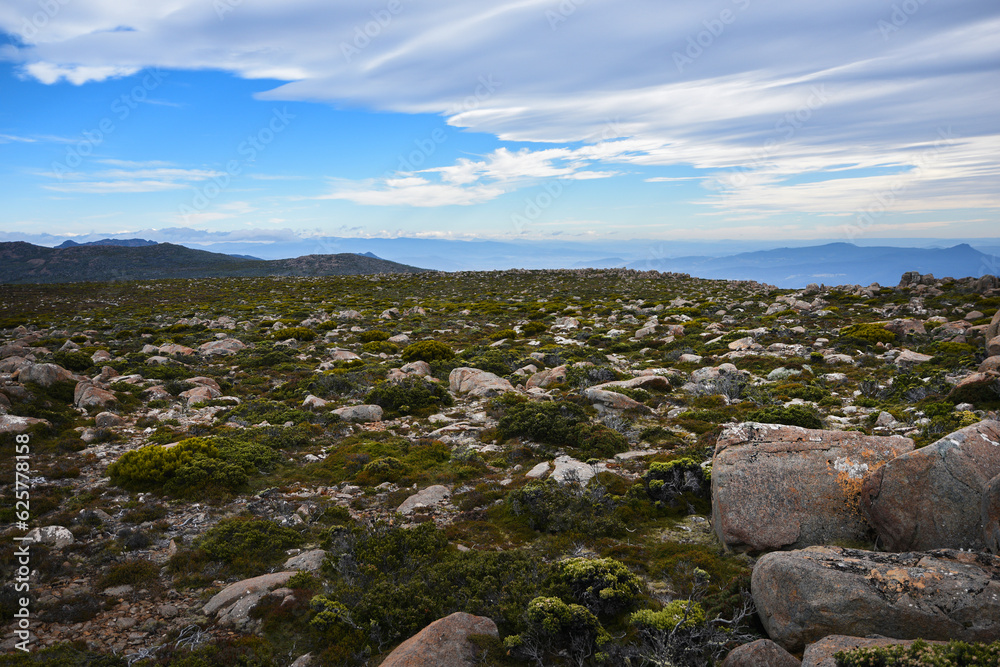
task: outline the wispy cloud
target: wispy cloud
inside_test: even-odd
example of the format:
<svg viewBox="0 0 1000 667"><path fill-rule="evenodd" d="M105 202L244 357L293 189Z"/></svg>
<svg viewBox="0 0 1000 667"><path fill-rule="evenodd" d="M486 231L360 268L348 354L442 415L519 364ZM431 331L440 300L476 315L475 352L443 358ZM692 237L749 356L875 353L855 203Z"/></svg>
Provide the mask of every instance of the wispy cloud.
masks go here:
<svg viewBox="0 0 1000 667"><path fill-rule="evenodd" d="M82 194L136 193L157 192L188 187L191 183L198 182L221 176L223 172L201 169L186 169L168 166L169 163L157 161L143 163L110 159L105 159L98 162L119 167L115 169L96 170L88 172L45 173L57 182L42 185L45 189L56 192Z"/></svg>

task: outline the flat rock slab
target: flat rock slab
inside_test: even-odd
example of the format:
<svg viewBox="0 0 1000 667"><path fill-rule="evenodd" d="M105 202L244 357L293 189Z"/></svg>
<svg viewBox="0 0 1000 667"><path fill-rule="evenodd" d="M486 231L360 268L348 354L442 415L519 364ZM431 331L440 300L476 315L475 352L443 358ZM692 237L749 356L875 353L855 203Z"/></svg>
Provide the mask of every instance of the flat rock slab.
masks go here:
<svg viewBox="0 0 1000 667"><path fill-rule="evenodd" d="M874 634L903 639L959 640L989 642L1000 639L1000 558L989 554L946 550L906 553L884 553L833 547L810 547L800 551L767 553L756 562L751 579L751 590L760 618L769 637L790 652L799 652L808 644L833 634L863 637Z"/></svg>
<svg viewBox="0 0 1000 667"><path fill-rule="evenodd" d="M858 501L863 475L899 455L913 450L913 440L898 436L867 436L859 432L815 430L792 426L747 422L724 430L717 441L712 470L712 502L713 524L720 541L732 548L755 551L803 547L843 540L865 540L872 534L861 514Z"/></svg>
<svg viewBox="0 0 1000 667"><path fill-rule="evenodd" d="M442 485L433 485L422 490L417 493L410 496L398 507L396 511L402 514L408 514L420 507L425 507L435 505L450 497L451 493L447 487Z"/></svg>
<svg viewBox="0 0 1000 667"><path fill-rule="evenodd" d="M861 648L885 647L899 645L909 646L916 640L904 640L889 638L865 638L840 635L830 635L810 645L804 651L802 667L838 667L834 655L838 652ZM931 641L930 644L938 644L946 642Z"/></svg>
<svg viewBox="0 0 1000 667"><path fill-rule="evenodd" d="M866 517L877 532L887 551L901 551L946 548L984 549L981 503L982 495L989 480L1000 474L1000 421L987 420L959 430L926 447L902 455L867 475L862 486L861 505Z"/></svg>
<svg viewBox="0 0 1000 667"><path fill-rule="evenodd" d="M383 407L376 405L354 405L333 410L333 413L338 415L342 419L346 421L361 422L365 423L381 421L383 416Z"/></svg>
<svg viewBox="0 0 1000 667"><path fill-rule="evenodd" d="M400 645L381 663L381 667L471 667L478 664L476 646L468 639L471 634L488 634L498 638L498 630L496 624L491 619L462 612L457 612L432 623Z"/></svg>

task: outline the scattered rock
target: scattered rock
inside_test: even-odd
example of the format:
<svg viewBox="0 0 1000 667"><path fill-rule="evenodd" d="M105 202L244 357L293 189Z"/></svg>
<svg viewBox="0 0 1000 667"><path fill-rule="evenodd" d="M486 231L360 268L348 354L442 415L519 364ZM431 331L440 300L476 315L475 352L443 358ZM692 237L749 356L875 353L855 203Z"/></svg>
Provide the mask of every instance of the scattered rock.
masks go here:
<svg viewBox="0 0 1000 667"><path fill-rule="evenodd" d="M1000 555L1000 475L992 478L987 484L983 491L981 503L981 521L983 528L983 534L985 546L992 553Z"/></svg>
<svg viewBox="0 0 1000 667"><path fill-rule="evenodd" d="M232 625L238 628L242 627L248 619L249 612L258 601L272 589L285 585L295 573L294 571L285 571L276 573L267 574L237 582L228 586L211 598L202 611L207 616L216 615L219 623L223 625Z"/></svg>
<svg viewBox="0 0 1000 667"><path fill-rule="evenodd" d="M227 338L220 340L207 342L199 346L198 350L201 355L207 357L233 355L246 348L246 345L240 340L233 338ZM164 348L161 347L161 353Z"/></svg>
<svg viewBox="0 0 1000 667"><path fill-rule="evenodd" d="M323 408L327 405L327 401L309 393L303 402L302 407L315 410Z"/></svg>
<svg viewBox="0 0 1000 667"><path fill-rule="evenodd" d="M35 542L51 546L58 549L68 546L74 543L75 539L72 533L66 527L55 525L51 525L45 527L33 529L26 534L25 538Z"/></svg>
<svg viewBox="0 0 1000 667"><path fill-rule="evenodd" d="M981 549L985 547L980 515L982 493L990 479L1000 474L1000 421L983 421L955 432L929 446L903 454L868 474L862 484L861 505L865 516L877 532L885 549L892 551L923 550L941 548Z"/></svg>
<svg viewBox="0 0 1000 667"><path fill-rule="evenodd" d="M910 350L902 350L893 362L898 366L911 366L930 361L934 357L931 355L917 353Z"/></svg>
<svg viewBox="0 0 1000 667"><path fill-rule="evenodd" d="M726 429L718 438L712 466L712 502L713 524L720 541L730 547L755 551L801 547L841 540L865 540L870 532L860 512L858 496L864 474L889 460L913 449L913 440L898 436L868 436L854 431L828 431L781 425L748 422Z"/></svg>
<svg viewBox="0 0 1000 667"><path fill-rule="evenodd" d="M593 467L568 455L563 455L558 457L554 461L554 469L549 477L561 483L574 482L579 482L585 486L595 474Z"/></svg>
<svg viewBox="0 0 1000 667"><path fill-rule="evenodd" d="M365 423L381 421L383 416L383 408L377 405L356 405L339 408L332 411L346 421L360 422Z"/></svg>
<svg viewBox="0 0 1000 667"><path fill-rule="evenodd" d="M50 387L56 383L62 381L69 381L77 379L72 372L56 364L50 363L42 363L27 366L22 368L18 375L18 379L22 384L32 382L44 387Z"/></svg>
<svg viewBox="0 0 1000 667"><path fill-rule="evenodd" d="M124 420L119 416L110 412L101 412L95 416L95 424L97 428L112 428L120 426L124 424Z"/></svg>
<svg viewBox="0 0 1000 667"><path fill-rule="evenodd" d="M326 556L326 551L322 549L314 549L296 555L289 558L284 565L284 570L295 570L311 572L319 571Z"/></svg>
<svg viewBox="0 0 1000 667"><path fill-rule="evenodd" d="M496 625L490 618L476 616L463 612L457 612L433 622L418 633L401 644L381 663L381 667L471 667L478 664L476 646L470 641L469 636L475 634L488 634L496 637L500 636Z"/></svg>
<svg viewBox="0 0 1000 667"><path fill-rule="evenodd" d="M52 425L46 420L42 419L4 414L0 413L0 434L9 433L22 433L28 430L35 424L39 424Z"/></svg>
<svg viewBox="0 0 1000 667"><path fill-rule="evenodd" d="M560 383L565 381L567 368L564 364L553 368L540 371L530 376L526 383L526 388L546 388L551 385Z"/></svg>
<svg viewBox="0 0 1000 667"><path fill-rule="evenodd" d="M335 349L330 352L330 357L335 361L350 361L360 359L361 357L355 353L348 350L340 349Z"/></svg>
<svg viewBox="0 0 1000 667"><path fill-rule="evenodd" d="M541 462L532 467L524 476L533 479L539 479L545 476L548 472L550 468L550 464L547 462Z"/></svg>
<svg viewBox="0 0 1000 667"><path fill-rule="evenodd" d="M76 392L75 402L76 406L88 410L96 407L105 408L114 404L117 400L113 392L106 390L88 382L79 382L76 388Z"/></svg>
<svg viewBox="0 0 1000 667"><path fill-rule="evenodd" d="M425 507L435 505L450 497L451 493L449 489L442 485L433 485L422 490L417 493L410 496L397 508L397 512L403 514L408 514L420 507Z"/></svg>
<svg viewBox="0 0 1000 667"><path fill-rule="evenodd" d="M510 382L492 373L474 368L460 367L451 371L449 378L450 391L456 394L467 394L474 397L484 398L491 397L514 390Z"/></svg>
<svg viewBox="0 0 1000 667"><path fill-rule="evenodd" d="M801 651L806 645L831 634L862 636L877 634L904 639L924 639L975 641L994 641L1000 638L1000 557L950 550L908 553L883 553L832 547L810 547L801 551L768 553L759 559L753 569L751 587L758 614L769 637L791 652Z"/></svg>

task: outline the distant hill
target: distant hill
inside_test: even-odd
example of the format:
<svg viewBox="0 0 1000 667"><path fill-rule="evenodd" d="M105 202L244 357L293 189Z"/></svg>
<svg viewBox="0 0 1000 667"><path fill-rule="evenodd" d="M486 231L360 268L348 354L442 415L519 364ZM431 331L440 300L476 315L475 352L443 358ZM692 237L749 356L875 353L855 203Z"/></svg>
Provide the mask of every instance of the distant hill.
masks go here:
<svg viewBox="0 0 1000 667"><path fill-rule="evenodd" d="M82 243L78 243L68 239L61 244L55 247L61 249L79 246L90 246L97 245L127 247L141 247L157 245L155 241L140 239L115 239L108 238L100 240Z"/></svg>
<svg viewBox="0 0 1000 667"><path fill-rule="evenodd" d="M833 285L878 283L882 285L897 285L903 272L912 271L943 277L950 276L955 278L996 273L996 258L978 251L965 243L949 248L860 247L849 243L832 243L825 245L757 251L722 257L683 257L641 261L629 263L629 268L679 272L710 279L754 280L786 288L802 287L810 283Z"/></svg>
<svg viewBox="0 0 1000 667"><path fill-rule="evenodd" d="M12 284L116 281L176 278L291 276L317 276L392 273L417 273L427 270L385 260L349 253L314 255L282 260L267 260L249 259L188 248L168 243L135 246L76 244L63 248L49 248L22 242L0 243L0 283Z"/></svg>

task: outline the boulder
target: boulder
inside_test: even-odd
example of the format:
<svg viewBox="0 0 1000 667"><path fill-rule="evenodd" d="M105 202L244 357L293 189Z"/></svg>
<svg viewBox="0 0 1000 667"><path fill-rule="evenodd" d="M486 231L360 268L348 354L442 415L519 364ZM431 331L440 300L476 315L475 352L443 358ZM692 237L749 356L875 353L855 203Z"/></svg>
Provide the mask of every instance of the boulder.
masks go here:
<svg viewBox="0 0 1000 667"><path fill-rule="evenodd" d="M95 425L99 428L111 428L123 425L125 421L119 416L110 412L101 412L95 416Z"/></svg>
<svg viewBox="0 0 1000 667"><path fill-rule="evenodd" d="M313 572L318 571L321 567L327 552L322 549L313 549L296 555L289 558L284 565L284 570L293 570Z"/></svg>
<svg viewBox="0 0 1000 667"><path fill-rule="evenodd" d="M194 349L186 346L174 343L169 343L159 347L159 353L162 355L174 355L189 356L194 354Z"/></svg>
<svg viewBox="0 0 1000 667"><path fill-rule="evenodd" d="M314 395L310 394L304 399L302 406L303 408L314 409L320 409L326 406L328 402Z"/></svg>
<svg viewBox="0 0 1000 667"><path fill-rule="evenodd" d="M959 430L929 446L903 454L868 474L862 483L861 504L865 516L877 532L885 549L892 551L921 550L943 548L960 548L981 550L985 547L980 515L982 494L991 479L1000 474L1000 422L987 420Z"/></svg>
<svg viewBox="0 0 1000 667"><path fill-rule="evenodd" d="M41 423L48 426L51 425L47 420L36 418L4 414L0 413L0 434L9 433L22 433L30 429L33 425Z"/></svg>
<svg viewBox="0 0 1000 667"><path fill-rule="evenodd" d="M984 333L985 338L988 342L1000 334L1000 308L994 314Z"/></svg>
<svg viewBox="0 0 1000 667"><path fill-rule="evenodd" d="M863 519L858 502L862 481L866 473L913 449L913 440L899 436L868 436L858 432L815 430L792 426L748 422L725 429L717 440L712 469L712 502L713 524L720 541L729 547L754 551L802 547L842 540L866 540L871 531Z"/></svg>
<svg viewBox="0 0 1000 667"><path fill-rule="evenodd" d="M51 546L57 549L73 544L75 540L73 535L66 527L55 525L51 525L45 527L32 529L25 535L25 539Z"/></svg>
<svg viewBox="0 0 1000 667"><path fill-rule="evenodd" d="M601 389L595 386L586 388L581 392L584 398L594 404L607 409L618 410L636 410L642 412L652 412L649 408L641 403L625 395L612 390Z"/></svg>
<svg viewBox="0 0 1000 667"><path fill-rule="evenodd" d="M383 408L377 405L355 405L336 409L332 412L338 415L343 420L348 421L368 423L381 421L383 417Z"/></svg>
<svg viewBox="0 0 1000 667"><path fill-rule="evenodd" d="M995 356L990 356L983 361L978 368L978 372L985 373L989 371L1000 372L1000 354Z"/></svg>
<svg viewBox="0 0 1000 667"><path fill-rule="evenodd" d="M331 358L335 361L350 361L360 359L360 356L355 353L348 350L340 349L335 349L330 352Z"/></svg>
<svg viewBox="0 0 1000 667"><path fill-rule="evenodd" d="M442 485L433 485L422 490L417 493L410 496L400 504L396 511L402 514L408 514L420 507L435 505L450 497L451 493L449 489Z"/></svg>
<svg viewBox="0 0 1000 667"><path fill-rule="evenodd" d="M554 468L549 478L563 483L579 481L584 487L595 474L594 470L591 466L568 455L561 455L554 459Z"/></svg>
<svg viewBox="0 0 1000 667"><path fill-rule="evenodd" d="M431 368L428 362L421 360L417 360L403 365L400 369L404 374L413 375L428 377L431 375Z"/></svg>
<svg viewBox="0 0 1000 667"><path fill-rule="evenodd" d="M751 579L751 589L761 622L770 638L791 652L801 651L807 644L833 634L860 636L878 634L903 639L959 640L991 642L1000 639L1000 557L954 550L902 553L883 553L835 547L810 547L800 551L767 553L756 562Z"/></svg>
<svg viewBox="0 0 1000 667"><path fill-rule="evenodd" d="M901 336L910 335L922 335L927 332L922 321L913 319L896 319L884 325L886 329Z"/></svg>
<svg viewBox="0 0 1000 667"><path fill-rule="evenodd" d="M49 387L60 381L66 381L75 380L76 378L72 372L56 364L48 363L42 363L23 367L18 375L18 379L22 384L32 382L44 387Z"/></svg>
<svg viewBox="0 0 1000 667"><path fill-rule="evenodd" d="M192 406L198 403L203 403L222 396L222 392L209 386L196 386L194 388L181 392L179 396L187 401L188 406Z"/></svg>
<svg viewBox="0 0 1000 667"><path fill-rule="evenodd" d="M220 392L221 396L221 387L215 379L202 376L196 376L186 380L188 383L200 386L206 386Z"/></svg>
<svg viewBox="0 0 1000 667"><path fill-rule="evenodd" d="M233 338L225 338L227 339L207 342L199 346L198 351L201 355L206 357L219 356L227 356L235 354L246 348L245 344L237 339Z"/></svg>
<svg viewBox="0 0 1000 667"><path fill-rule="evenodd" d="M381 667L471 667L478 664L476 647L469 639L470 635L479 634L487 634L499 637L497 626L491 619L462 612L457 612L433 622L418 633L401 644L381 663Z"/></svg>
<svg viewBox="0 0 1000 667"><path fill-rule="evenodd" d="M17 356L12 356L0 360L0 373L15 373L29 366L34 363L23 357Z"/></svg>
<svg viewBox="0 0 1000 667"><path fill-rule="evenodd" d="M720 667L799 667L800 661L776 643L768 639L760 639L737 647L730 652L722 663Z"/></svg>
<svg viewBox="0 0 1000 667"><path fill-rule="evenodd" d="M473 397L485 398L494 396L514 390L510 382L492 373L474 368L460 367L451 371L449 378L449 390L457 394L467 394Z"/></svg>
<svg viewBox="0 0 1000 667"><path fill-rule="evenodd" d="M669 379L661 375L643 375L623 380L611 381L595 385L590 389L612 389L616 387L642 389L649 390L653 389L660 390L670 390L670 384Z"/></svg>
<svg viewBox="0 0 1000 667"><path fill-rule="evenodd" d="M113 392L97 386L88 382L79 382L75 391L75 406L85 409L89 409L97 407L104 408L111 406L117 400Z"/></svg>
<svg viewBox="0 0 1000 667"><path fill-rule="evenodd" d="M987 340L986 347L987 353L989 356L993 356L1000 355L1000 336L995 336L992 338Z"/></svg>
<svg viewBox="0 0 1000 667"><path fill-rule="evenodd" d="M284 585L297 572L293 571L284 571L259 576L237 582L228 586L211 598L201 611L207 616L217 615L219 622L226 625L241 625L248 617L249 612L258 601L271 590Z"/></svg>
<svg viewBox="0 0 1000 667"><path fill-rule="evenodd" d="M834 656L837 652L848 651L858 648L869 648L899 645L909 646L916 640L904 640L885 637L875 638L865 638L840 635L830 635L806 647L803 657L802 667L838 667ZM945 642L930 641L931 645Z"/></svg>
<svg viewBox="0 0 1000 667"><path fill-rule="evenodd" d="M112 359L110 352L103 350L97 350L92 354L91 359L94 364L106 362Z"/></svg>
<svg viewBox="0 0 1000 667"><path fill-rule="evenodd" d="M902 367L915 365L927 362L931 360L934 356L919 353L909 350L902 350L894 361L895 364Z"/></svg>
<svg viewBox="0 0 1000 667"><path fill-rule="evenodd" d="M995 554L1000 554L1000 475L992 478L987 484L983 492L981 502L981 521L983 528L983 536L986 549Z"/></svg>
<svg viewBox="0 0 1000 667"><path fill-rule="evenodd" d="M529 378L526 383L526 388L546 388L551 385L560 383L565 381L567 368L564 364L550 369L546 369L533 374Z"/></svg>

